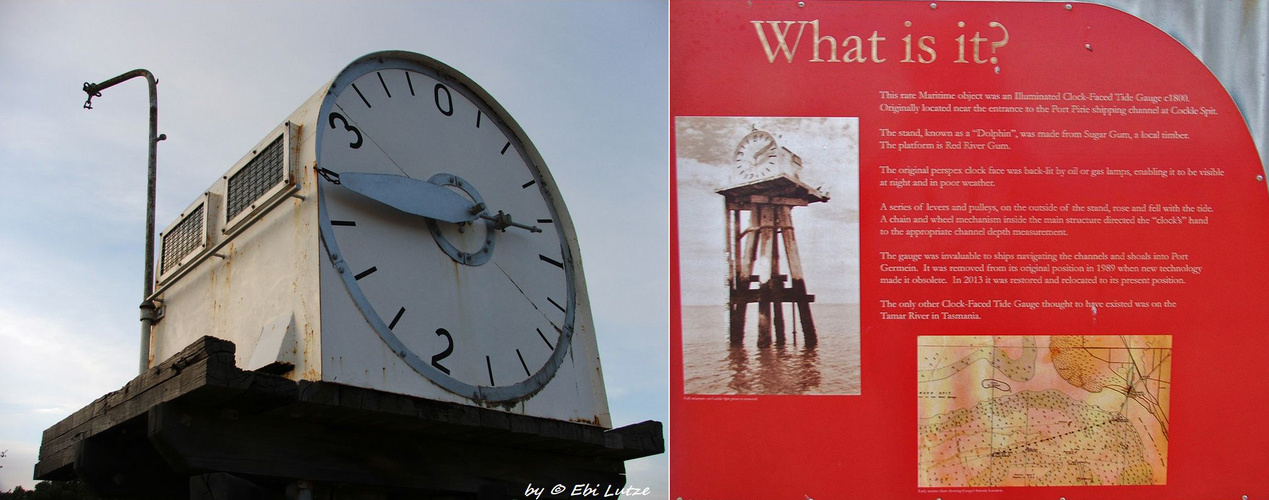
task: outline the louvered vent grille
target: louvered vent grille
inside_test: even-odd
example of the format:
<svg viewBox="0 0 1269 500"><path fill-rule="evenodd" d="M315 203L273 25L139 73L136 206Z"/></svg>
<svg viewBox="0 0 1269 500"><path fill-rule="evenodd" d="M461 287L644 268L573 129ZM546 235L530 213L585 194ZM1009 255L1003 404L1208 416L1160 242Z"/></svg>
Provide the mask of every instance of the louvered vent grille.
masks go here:
<svg viewBox="0 0 1269 500"><path fill-rule="evenodd" d="M200 204L179 223L163 236L162 241L161 267L160 274L164 275L179 265L182 259L203 245L203 236L205 232L204 223L204 214L205 204Z"/></svg>
<svg viewBox="0 0 1269 500"><path fill-rule="evenodd" d="M231 220L247 209L264 194L284 180L284 135L278 137L246 165L228 179L227 188L227 220Z"/></svg>

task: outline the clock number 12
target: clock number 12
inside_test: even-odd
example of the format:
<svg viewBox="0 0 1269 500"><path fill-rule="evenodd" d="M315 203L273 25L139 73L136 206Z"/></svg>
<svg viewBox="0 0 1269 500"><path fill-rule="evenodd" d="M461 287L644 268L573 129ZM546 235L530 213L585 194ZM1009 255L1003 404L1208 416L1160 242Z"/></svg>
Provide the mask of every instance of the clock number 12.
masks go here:
<svg viewBox="0 0 1269 500"><path fill-rule="evenodd" d="M440 361L452 354L453 350L453 339L450 333L443 328L438 328L436 331L436 335L444 337L447 341L447 347L441 352L431 357L431 365L448 375L450 374L450 370L440 364Z"/></svg>

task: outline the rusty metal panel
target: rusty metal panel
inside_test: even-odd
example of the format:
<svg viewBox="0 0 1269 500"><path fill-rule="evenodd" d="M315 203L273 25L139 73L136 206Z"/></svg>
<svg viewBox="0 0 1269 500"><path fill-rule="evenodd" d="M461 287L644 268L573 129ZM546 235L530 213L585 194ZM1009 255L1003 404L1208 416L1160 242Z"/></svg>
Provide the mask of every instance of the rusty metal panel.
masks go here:
<svg viewBox="0 0 1269 500"><path fill-rule="evenodd" d="M324 86L208 189L210 238L161 284L156 296L162 303L162 316L152 331L152 365L174 355L206 334L234 342L239 368L279 371L292 380L325 381L602 427L612 427L574 227L544 162L503 109L490 107L471 113L500 141L489 156L523 162L531 180L513 179L499 183L478 177L510 178L498 169L466 172L467 181L516 193L550 193L539 201L541 212L511 211L552 231L550 251L533 248L532 259L512 259L495 266L502 274L487 273L457 285L457 291L406 279L382 289L421 300L410 307L454 300L484 313L460 317L476 326L456 321L455 331L512 331L522 317L506 312L516 307L546 317L521 287L521 283L548 283L567 307L548 299L566 318L554 342L528 324L525 351L510 349L512 362L502 363L526 374L523 381L495 383L495 368L488 354L478 363L451 364L448 369L488 375L489 385L478 382L475 394L454 389L424 375L377 330L359 287L349 286L375 270L359 270L356 277L340 266L354 250L369 246L389 255L415 255L420 248L437 250L436 235L423 231L376 232L366 219L356 226L360 232L334 246L324 200L322 186L337 187L336 157L322 159L332 165L317 165L322 132L344 133L364 126L369 139L374 124L356 121L355 112L326 110L334 83ZM436 104L439 114L455 110L436 84L427 86L425 105ZM422 72L414 82L399 71L400 93L424 84ZM442 269L456 266L451 256L419 264ZM464 77L449 75L448 85L478 88ZM282 140L284 175L273 172L279 156L274 147ZM510 318L501 330L483 325L492 317ZM357 133L331 143L359 145ZM504 277L512 286L493 287L488 281ZM404 140L397 145L412 153L415 141ZM389 52L410 62L423 56ZM381 106L376 110L393 116L401 110ZM540 336L550 355L535 351ZM477 304L500 303L500 307L480 311ZM380 141L390 135L390 128L378 130ZM529 233L532 226L519 225L513 230ZM369 64L383 64L379 58L362 59ZM443 306L423 317L444 314ZM501 245L515 245L516 239L503 239ZM371 168L354 161L360 171ZM456 162L438 160L448 168ZM529 366L543 367L533 374ZM340 226L355 225L342 219Z"/></svg>
<svg viewBox="0 0 1269 500"><path fill-rule="evenodd" d="M306 176L312 175L314 112L308 109L320 102L325 86L275 129L207 190L205 217L209 241L184 258L180 267L164 274L154 297L161 301L162 315L152 330L151 366L175 354L206 334L235 342L239 366L259 367L275 362L294 364L294 369L285 376L294 379L320 380L320 352L318 310L317 245L315 185ZM283 171L260 176L265 181L237 192L247 200L236 204L236 213L230 213L229 185L232 178L261 165L260 156L272 154L272 159L261 159L276 165L280 154ZM281 151L269 149L280 140Z"/></svg>

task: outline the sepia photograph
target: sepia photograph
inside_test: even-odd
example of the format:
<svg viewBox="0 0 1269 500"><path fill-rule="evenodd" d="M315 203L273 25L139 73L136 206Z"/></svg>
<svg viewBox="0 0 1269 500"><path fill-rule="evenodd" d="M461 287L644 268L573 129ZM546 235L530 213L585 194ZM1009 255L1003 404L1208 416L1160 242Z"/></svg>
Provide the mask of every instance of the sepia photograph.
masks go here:
<svg viewBox="0 0 1269 500"><path fill-rule="evenodd" d="M682 300L682 318L685 394L771 395L775 394L860 395L859 322L858 118L843 117L679 117L675 124Z"/></svg>

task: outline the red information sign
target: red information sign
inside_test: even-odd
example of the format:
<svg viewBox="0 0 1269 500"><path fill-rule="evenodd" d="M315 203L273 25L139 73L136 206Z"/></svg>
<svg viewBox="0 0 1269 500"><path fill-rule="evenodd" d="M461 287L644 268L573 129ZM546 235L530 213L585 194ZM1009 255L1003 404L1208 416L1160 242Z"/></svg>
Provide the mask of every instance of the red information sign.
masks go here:
<svg viewBox="0 0 1269 500"><path fill-rule="evenodd" d="M732 498L1258 498L1269 494L1269 378L1263 373L1269 348L1269 199L1256 149L1234 102L1202 63L1168 35L1128 14L1092 4L755 2L674 2L671 6L671 112L673 116L672 268L671 497L686 500Z"/></svg>

